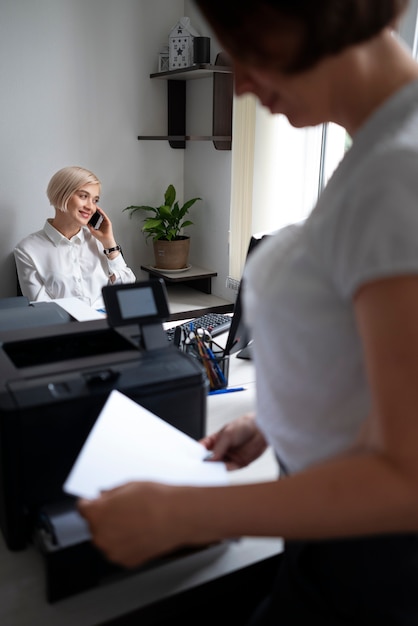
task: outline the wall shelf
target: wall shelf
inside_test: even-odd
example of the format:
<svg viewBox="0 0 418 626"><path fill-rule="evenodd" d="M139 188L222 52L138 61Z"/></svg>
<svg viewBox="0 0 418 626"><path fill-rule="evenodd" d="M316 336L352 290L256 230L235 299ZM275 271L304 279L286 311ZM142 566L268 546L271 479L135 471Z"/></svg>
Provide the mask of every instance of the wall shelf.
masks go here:
<svg viewBox="0 0 418 626"><path fill-rule="evenodd" d="M232 140L232 113L233 91L233 79L232 68L225 63L226 57L224 53L220 53L217 57L215 64L200 64L187 68L150 74L151 79L167 80L168 135L139 135L138 140L167 140L171 147L177 149L185 149L187 141L212 141L217 150L231 150ZM213 134L209 136L203 135L186 135L186 81L196 79L208 78L213 77L213 115L212 126Z"/></svg>
<svg viewBox="0 0 418 626"><path fill-rule="evenodd" d="M213 135L209 136L187 135L178 136L166 135L162 135L160 136L138 136L138 140L150 140L154 141L158 140L181 141L231 141L232 137L230 135L226 136L215 136Z"/></svg>
<svg viewBox="0 0 418 626"><path fill-rule="evenodd" d="M227 66L206 64L197 64L191 67L155 73L150 74L150 78L163 79L186 80L204 78L212 76L216 73L225 74L231 74L232 72L231 67Z"/></svg>

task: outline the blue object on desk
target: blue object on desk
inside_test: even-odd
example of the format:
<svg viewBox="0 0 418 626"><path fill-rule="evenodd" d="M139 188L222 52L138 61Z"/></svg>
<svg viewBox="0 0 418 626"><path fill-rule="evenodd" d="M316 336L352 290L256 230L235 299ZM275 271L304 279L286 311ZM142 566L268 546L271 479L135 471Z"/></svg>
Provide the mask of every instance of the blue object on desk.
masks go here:
<svg viewBox="0 0 418 626"><path fill-rule="evenodd" d="M227 388L215 390L209 392L208 395L215 395L231 393L245 390L247 388L243 387L230 387L232 388Z"/></svg>

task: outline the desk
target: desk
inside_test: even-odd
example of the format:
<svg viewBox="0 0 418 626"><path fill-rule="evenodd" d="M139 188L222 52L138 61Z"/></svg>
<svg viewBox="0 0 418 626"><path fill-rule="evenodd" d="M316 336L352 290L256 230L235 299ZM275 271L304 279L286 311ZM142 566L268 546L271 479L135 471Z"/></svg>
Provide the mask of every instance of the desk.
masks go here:
<svg viewBox="0 0 418 626"><path fill-rule="evenodd" d="M6 548L0 535L0 625L5 626L89 626L136 623L145 626L154 622L144 620L137 616L133 622L126 621L122 616L151 607L185 592L210 584L222 577L262 562L278 555L282 549L281 539L245 538L217 545L111 582L53 604L48 604L45 599L44 584L44 574L40 557L33 546L22 552L10 552ZM242 392L208 397L208 420L207 429L210 433L240 414L253 409L255 396L254 373L252 363L232 357L230 367L230 386L243 385L248 389ZM268 450L251 467L231 473L231 481L238 482L273 478L278 474L272 453ZM204 615L205 606L200 609Z"/></svg>

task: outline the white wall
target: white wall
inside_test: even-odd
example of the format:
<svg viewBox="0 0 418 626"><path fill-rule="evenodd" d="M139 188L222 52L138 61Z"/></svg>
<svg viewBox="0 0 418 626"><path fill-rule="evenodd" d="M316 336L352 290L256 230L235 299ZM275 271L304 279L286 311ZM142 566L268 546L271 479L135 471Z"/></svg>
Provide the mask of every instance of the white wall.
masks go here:
<svg viewBox="0 0 418 626"><path fill-rule="evenodd" d="M215 294L232 301L236 294L225 286L229 267L229 230L231 183L231 151L217 151L211 142L188 142L185 151L184 186L187 197L201 196L205 202L195 204L192 218L194 222L191 246L191 254L202 266L214 269L218 272L218 277L212 280L212 289ZM212 78L207 79L187 81L187 133L212 135ZM211 37L211 62L215 63L216 55L221 49L216 39L191 0L186 0L185 5L186 14L200 35Z"/></svg>
<svg viewBox="0 0 418 626"><path fill-rule="evenodd" d="M159 202L167 185L172 182L178 190L180 199L198 195L205 200L192 216L194 220L191 261L217 270L220 276L213 290L221 296L227 270L227 250L216 233L227 230L229 207L229 171L230 153L217 152L210 143L183 150L173 150L166 142L137 141L138 134L165 134L167 129L166 82L149 79L149 74L157 70L158 52L178 18L196 11L191 3L178 0L24 0L2 3L0 26L0 213L0 261L2 269L0 297L15 295L16 287L12 251L15 244L27 234L41 228L46 218L54 214L44 192L53 172L66 165L78 164L93 170L103 182L101 204L112 219L117 239L123 247L125 258L140 279L146 277L139 270L141 264L152 261L152 250L140 232L141 219L131 219L121 211L125 206L135 203L153 204ZM204 121L211 118L210 106L200 100L198 114ZM208 234L215 237L215 243L204 242Z"/></svg>

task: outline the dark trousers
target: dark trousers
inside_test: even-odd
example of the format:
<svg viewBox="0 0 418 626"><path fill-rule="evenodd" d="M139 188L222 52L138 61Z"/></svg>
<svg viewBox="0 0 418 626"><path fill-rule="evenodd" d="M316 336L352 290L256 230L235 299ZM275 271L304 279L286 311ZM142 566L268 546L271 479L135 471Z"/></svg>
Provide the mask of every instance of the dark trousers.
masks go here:
<svg viewBox="0 0 418 626"><path fill-rule="evenodd" d="M357 539L310 542L287 542L272 593L259 606L246 626L303 626L317 623L323 626L418 626L418 535L392 535Z"/></svg>

